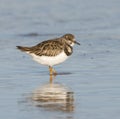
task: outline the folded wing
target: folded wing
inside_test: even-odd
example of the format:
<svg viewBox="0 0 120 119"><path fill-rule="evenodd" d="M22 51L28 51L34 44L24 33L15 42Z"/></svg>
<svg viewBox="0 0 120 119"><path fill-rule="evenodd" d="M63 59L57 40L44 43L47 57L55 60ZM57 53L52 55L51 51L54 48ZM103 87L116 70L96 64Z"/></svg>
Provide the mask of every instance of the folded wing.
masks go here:
<svg viewBox="0 0 120 119"><path fill-rule="evenodd" d="M31 53L33 53L40 56L55 56L62 52L64 48L63 45L64 44L60 44L62 43L58 40L53 40L55 41L52 40L48 40L50 41L45 41L35 46L31 47L30 52Z"/></svg>

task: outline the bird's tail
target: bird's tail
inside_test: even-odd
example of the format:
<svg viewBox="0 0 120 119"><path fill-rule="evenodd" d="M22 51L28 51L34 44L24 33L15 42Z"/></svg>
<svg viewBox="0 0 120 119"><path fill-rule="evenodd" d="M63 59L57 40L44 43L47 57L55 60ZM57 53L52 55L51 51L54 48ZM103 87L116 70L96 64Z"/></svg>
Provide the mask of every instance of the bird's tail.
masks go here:
<svg viewBox="0 0 120 119"><path fill-rule="evenodd" d="M29 52L30 51L30 47L17 46L16 47L20 50L25 52Z"/></svg>

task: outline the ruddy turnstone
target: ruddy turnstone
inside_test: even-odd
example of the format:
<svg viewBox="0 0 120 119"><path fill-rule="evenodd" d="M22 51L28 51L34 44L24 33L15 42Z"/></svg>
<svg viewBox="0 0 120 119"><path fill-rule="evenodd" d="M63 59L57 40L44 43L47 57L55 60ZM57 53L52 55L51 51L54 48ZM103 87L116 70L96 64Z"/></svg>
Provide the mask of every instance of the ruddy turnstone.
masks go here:
<svg viewBox="0 0 120 119"><path fill-rule="evenodd" d="M63 37L47 40L42 42L34 46L30 47L16 46L18 49L24 52L25 52L33 57L33 61L34 60L41 64L49 66L49 69L50 75L57 74L57 73L53 68L53 66L61 63L65 61L73 52L73 45L76 44L80 45L80 43L78 43L75 39L74 35L70 34L66 34L62 36Z"/></svg>

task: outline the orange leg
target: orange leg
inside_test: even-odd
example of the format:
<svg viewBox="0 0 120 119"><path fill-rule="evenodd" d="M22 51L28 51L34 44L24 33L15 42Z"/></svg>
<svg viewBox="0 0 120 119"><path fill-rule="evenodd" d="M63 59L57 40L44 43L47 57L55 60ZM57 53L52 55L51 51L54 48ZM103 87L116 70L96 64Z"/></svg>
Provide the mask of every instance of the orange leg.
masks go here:
<svg viewBox="0 0 120 119"><path fill-rule="evenodd" d="M49 66L49 72L51 76L53 73L52 68L53 67Z"/></svg>
<svg viewBox="0 0 120 119"><path fill-rule="evenodd" d="M49 71L50 75L57 75L57 73L54 68L53 69L50 65L49 67Z"/></svg>

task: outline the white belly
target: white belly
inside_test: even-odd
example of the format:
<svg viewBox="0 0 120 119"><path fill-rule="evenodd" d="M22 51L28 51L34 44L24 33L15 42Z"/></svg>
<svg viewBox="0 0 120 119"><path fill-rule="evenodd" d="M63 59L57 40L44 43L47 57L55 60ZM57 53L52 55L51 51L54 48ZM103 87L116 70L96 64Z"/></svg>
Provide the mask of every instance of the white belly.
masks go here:
<svg viewBox="0 0 120 119"><path fill-rule="evenodd" d="M34 60L41 64L51 66L59 64L65 61L68 57L64 52L60 53L59 55L51 57L49 56L38 56L32 53L30 54L33 58L33 60Z"/></svg>

